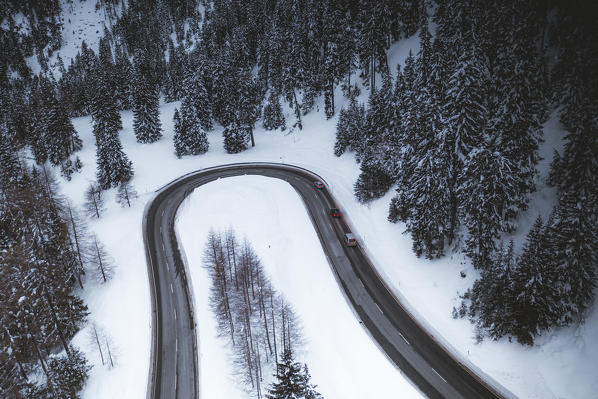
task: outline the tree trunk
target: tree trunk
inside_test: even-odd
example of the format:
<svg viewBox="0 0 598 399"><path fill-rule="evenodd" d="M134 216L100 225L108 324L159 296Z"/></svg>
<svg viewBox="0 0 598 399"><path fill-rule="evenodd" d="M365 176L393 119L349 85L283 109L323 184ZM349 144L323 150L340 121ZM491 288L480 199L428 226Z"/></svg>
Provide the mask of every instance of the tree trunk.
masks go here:
<svg viewBox="0 0 598 399"><path fill-rule="evenodd" d="M277 377L279 375L278 360L277 350L276 335L276 331L275 326L276 324L274 312L273 295L272 290L270 290L270 299L272 323L273 333L274 350L276 369L276 373Z"/></svg>
<svg viewBox="0 0 598 399"><path fill-rule="evenodd" d="M64 335L61 328L57 317L57 313L53 303L47 289L45 282L44 283L44 296L50 308L50 312L53 320L55 324L59 338L63 346L66 353L70 358L70 351Z"/></svg>
<svg viewBox="0 0 598 399"><path fill-rule="evenodd" d="M82 259L80 246L79 244L79 240L75 223L71 207L69 205L68 208L71 224L73 231L73 237L75 241L76 250L79 264L80 268L80 270L84 270L84 265ZM77 273L77 279L81 289L83 289L83 285L81 279L80 273L78 271Z"/></svg>
<svg viewBox="0 0 598 399"><path fill-rule="evenodd" d="M93 337L95 340L97 344L98 348L101 358L102 365L106 364L105 363L103 353L99 339L98 333L95 325L96 324L92 325L93 331Z"/></svg>
<svg viewBox="0 0 598 399"><path fill-rule="evenodd" d="M108 281L107 280L105 272L104 267L102 260L102 255L101 255L97 241L97 239L94 235L94 241L96 252L98 258L98 262L99 266L102 276L104 282Z"/></svg>
<svg viewBox="0 0 598 399"><path fill-rule="evenodd" d="M293 90L293 95L295 106L295 112L297 119L297 126L298 126L300 130L302 130L302 126L301 115L300 109L296 94L294 87Z"/></svg>

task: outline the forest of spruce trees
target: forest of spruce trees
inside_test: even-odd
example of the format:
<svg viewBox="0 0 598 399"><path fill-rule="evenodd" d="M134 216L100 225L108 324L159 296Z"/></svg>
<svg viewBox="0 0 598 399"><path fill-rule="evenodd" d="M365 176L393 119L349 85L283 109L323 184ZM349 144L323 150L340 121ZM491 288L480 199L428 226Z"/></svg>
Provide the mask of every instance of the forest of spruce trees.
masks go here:
<svg viewBox="0 0 598 399"><path fill-rule="evenodd" d="M158 100L181 102L174 116L174 153L179 157L208 152L207 132L222 125L226 152L236 153L255 145L254 128L258 122L266 129L302 129L302 118L322 98L326 118L338 115L335 155L351 151L362 169L354 188L357 199L366 203L394 190L387 219L405 224L417 255L435 259L456 250L465 252L481 275L453 315L472 318L481 337L512 337L528 345L543 331L581 321L596 299L598 236L598 27L596 6L589 1L423 0L245 0L96 0L109 20L96 51L83 42L77 55L65 65L57 51L62 47L61 3L71 5L80 0L1 0L0 7L0 197L0 397L76 397L89 369L82 355L68 343L85 321L87 309L78 296L87 265L78 254L76 223L68 204L56 194L50 165L66 180L83 167L76 153L82 144L69 118L91 114L96 142L97 179L86 192L89 216L101 217L103 189L118 188L123 205L136 195L130 184L135 168L124 152L119 137L121 110L133 110L136 141L149 144L162 138ZM538 183L538 149L543 141L542 124L556 111L567 134L563 151L554 153L548 183L557 189L558 202L548 217L538 219L520 250L509 240ZM400 67L388 63L387 51L394 42L418 34L421 48ZM349 99L343 110L335 104L335 88ZM34 56L41 72L34 75L25 59ZM29 20L28 30L20 29L16 17ZM281 108L285 103L293 110L287 121ZM367 91L368 102L360 103L359 91Z"/></svg>

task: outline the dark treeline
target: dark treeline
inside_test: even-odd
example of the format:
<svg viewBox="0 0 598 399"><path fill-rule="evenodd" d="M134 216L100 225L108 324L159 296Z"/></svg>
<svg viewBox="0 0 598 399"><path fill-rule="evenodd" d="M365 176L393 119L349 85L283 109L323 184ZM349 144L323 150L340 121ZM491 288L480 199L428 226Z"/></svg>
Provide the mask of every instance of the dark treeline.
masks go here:
<svg viewBox="0 0 598 399"><path fill-rule="evenodd" d="M302 118L322 97L326 118L339 113L335 154L353 150L362 170L354 190L359 201L367 202L397 188L389 210L389 220L405 222L416 254L434 259L454 250L464 250L481 274L455 314L471 317L483 335L494 337L510 336L530 345L536 335L554 327L581 321L594 300L597 275L597 166L598 65L596 9L590 2L440 0L436 2L376 0L326 1L305 0L193 1L106 0L96 3L105 9L108 27L96 52L83 43L78 55L66 66L58 56L55 66L47 62L60 46L60 3L55 1L2 1L0 8L4 21L0 34L0 136L3 148L2 172L14 168L19 180L37 182L45 168L29 169L9 157L28 147L39 165L56 165L66 179L82 167L76 153L82 145L68 117L92 114L98 166L97 178L86 194L89 215L99 217L103 209L103 190L117 186L122 205L136 196L129 183L135 171L120 142L120 110L133 110L135 136L140 143L151 143L162 138L157 102L161 93L167 101L182 101L175 115L175 155L181 156L208 152L207 132L221 124L226 152L237 153L256 143L252 132L259 118L266 129L302 129ZM517 228L517 216L528 207L538 179L538 147L542 141L542 124L555 107L568 134L563 152L554 154L549 182L558 190L559 201L549 218L537 222L520 252L503 240ZM393 42L417 33L420 39L420 52L410 55L401 69L388 63L387 52ZM28 368L36 362L32 354L2 349L18 389L26 389ZM23 266L40 258L28 258L27 239L2 239L1 260L18 253ZM2 207L23 216L40 208L19 209L29 203L20 200L7 204L12 183L2 190ZM37 342L55 340L57 327L28 335ZM27 195L46 199L44 184L28 183ZM339 86L350 102L340 113L333 94ZM24 59L36 54L42 71L34 77ZM20 11L32 25L30 33L18 28L14 20ZM358 103L360 87L370 92L367 104ZM37 356L45 359L56 348L48 343ZM291 120L285 120L281 103L293 109ZM32 220L13 218L3 211L0 217L23 221L22 229ZM61 289L70 292L72 282L66 279ZM64 327L65 343L72 332ZM46 376L53 382L49 361ZM37 240L50 238L39 233Z"/></svg>
<svg viewBox="0 0 598 399"><path fill-rule="evenodd" d="M219 333L228 340L233 350L235 365L247 388L258 398L262 398L264 394L263 380L269 381L269 371L273 371L276 379L266 398L321 398L309 381L310 377L305 365L301 366L294 361L294 354L302 341L300 329L292 309L276 291L265 273L262 265L250 244L246 241L240 243L233 230L229 229L224 233L210 232L204 253L204 265L208 271L211 281L210 304L217 320Z"/></svg>
<svg viewBox="0 0 598 399"><path fill-rule="evenodd" d="M87 320L87 308L79 296L86 281L96 280L100 284L108 281L113 274L113 265L100 240L88 233L85 222L74 207L57 193L57 184L48 166L30 167L20 152L15 152L5 135L0 135L0 288L0 392L0 396L8 398L76 398L86 379L89 368L85 357L69 343ZM6 130L4 123L0 128Z"/></svg>
<svg viewBox="0 0 598 399"><path fill-rule="evenodd" d="M18 144L30 144L36 136L33 116L44 113L34 95L37 87L50 84L53 90L48 90L70 117L97 113L98 96L103 93L118 110L131 109L135 111L135 132L140 142L153 142L161 137L156 105L159 92L163 93L167 101L183 100L178 117L178 138L175 151L178 156L207 152L205 134L216 122L224 127L225 147L229 153L239 152L254 144L253 129L264 108L264 127L273 129L286 126L279 101L283 98L295 111L295 119L288 126L301 128L301 116L313 109L316 97L324 95L327 118L335 114L334 87L342 83L347 93L351 92L351 75L358 71L366 86L375 85L376 73L389 70L386 51L392 43L416 32L422 9L421 0L399 2L362 0L346 2L328 1L220 1L199 3L195 0L155 1L132 0L126 3L113 1L97 2L105 10L110 30L106 29L97 54L84 43L75 58L66 66L58 55L56 65L49 66L47 61L52 52L48 47L38 53L43 71L34 79L29 70L18 69L6 54L3 58L0 77L8 105L7 117L17 132ZM10 47L19 50L21 44L14 42ZM53 16L58 15L60 6L56 5ZM77 168L69 165L70 173ZM11 36L8 30L3 36Z"/></svg>
<svg viewBox="0 0 598 399"><path fill-rule="evenodd" d="M56 194L55 183L48 168L28 168L12 150L4 138L0 143L0 263L0 326L0 397L27 397L36 398L75 397L87 376L88 367L85 358L68 343L85 321L88 309L74 291L82 286L82 277L85 272L82 257L83 234L72 209Z"/></svg>
<svg viewBox="0 0 598 399"><path fill-rule="evenodd" d="M442 257L448 250L462 249L481 272L481 278L465 296L463 306L454 314L469 315L479 327L480 338L487 333L492 337L513 336L523 343L532 344L535 336L550 328L584 320L584 312L594 301L597 273L598 238L596 232L598 181L597 145L598 95L596 74L591 72L598 62L596 21L582 13L586 9L540 7L534 2L478 2L445 0L438 2L430 18L422 14L419 33L420 51L407 57L403 70L397 69L396 77L383 73L382 82L371 94L366 108L352 99L348 108L341 111L338 123L335 154L340 155L346 150L352 150L361 164L361 173L355 185L355 194L362 203L383 196L395 184L397 188L389 212L389 221L403 221L413 240L413 251L428 258ZM560 119L568 133L563 154L555 153L548 182L558 188L559 200L548 221L537 220L520 255L514 252L513 245L500 243L503 236L516 230L518 215L527 208L538 179L538 148L543 139L542 124L555 107L560 107ZM436 30L434 36L429 32L430 19L435 22Z"/></svg>
<svg viewBox="0 0 598 399"><path fill-rule="evenodd" d="M26 57L37 55L41 65L47 65L47 54L60 49L62 42L61 30L62 26L60 19L61 8L59 0L0 0L0 20L3 24L0 28L0 69L12 69L23 77L30 75L31 71L25 60Z"/></svg>
<svg viewBox="0 0 598 399"><path fill-rule="evenodd" d="M477 318L477 325L495 338L505 335L513 335L521 342L532 344L535 335L554 327L563 326L583 320L586 311L595 301L598 272L598 137L598 75L594 72L598 66L598 31L596 7L575 3L564 5L554 17L555 24L550 27L547 36L559 60L552 67L548 79L552 89L548 93L552 105L559 108L560 121L567 133L562 153L554 152L548 183L558 189L558 203L544 222L539 216L529 233L521 254L514 254L512 244L501 244L492 261L493 267L485 271L465 299L470 302L469 315Z"/></svg>

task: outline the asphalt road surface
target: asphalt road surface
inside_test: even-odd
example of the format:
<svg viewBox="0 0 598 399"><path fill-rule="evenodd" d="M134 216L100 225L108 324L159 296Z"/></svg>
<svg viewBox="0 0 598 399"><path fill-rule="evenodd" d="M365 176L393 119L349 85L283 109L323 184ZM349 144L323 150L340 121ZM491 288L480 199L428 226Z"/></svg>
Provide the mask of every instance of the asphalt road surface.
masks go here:
<svg viewBox="0 0 598 399"><path fill-rule="evenodd" d="M174 222L177 209L186 196L198 186L220 178L249 174L260 175L283 179L293 186L305 203L326 255L345 296L362 324L392 362L429 398L501 398L512 395L502 388L500 393L452 356L409 314L392 294L378 275L361 247L346 247L343 242L343 235L350 231L345 219L332 218L329 210L338 206L326 188L318 189L312 183L320 178L308 171L282 164L235 164L202 170L183 176L159 190L155 198L147 205L144 220L144 236L149 272L152 301L152 354L148 387L148 398L199 398L199 386L196 336L191 295L188 291L185 269L174 233Z"/></svg>

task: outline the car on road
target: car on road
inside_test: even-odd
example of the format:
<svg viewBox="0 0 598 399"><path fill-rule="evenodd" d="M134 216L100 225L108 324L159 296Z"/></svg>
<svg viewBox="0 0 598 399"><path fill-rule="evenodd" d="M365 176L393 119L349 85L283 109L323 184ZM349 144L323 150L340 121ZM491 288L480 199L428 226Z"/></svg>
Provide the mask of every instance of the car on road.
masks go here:
<svg viewBox="0 0 598 399"><path fill-rule="evenodd" d="M336 208L331 208L330 211L332 217L339 218L342 216L340 209Z"/></svg>
<svg viewBox="0 0 598 399"><path fill-rule="evenodd" d="M319 189L323 189L325 186L323 182L319 181L314 181L314 183L313 183L315 187Z"/></svg>
<svg viewBox="0 0 598 399"><path fill-rule="evenodd" d="M344 241L346 245L350 247L357 246L357 240L355 236L351 233L346 233L344 236Z"/></svg>

